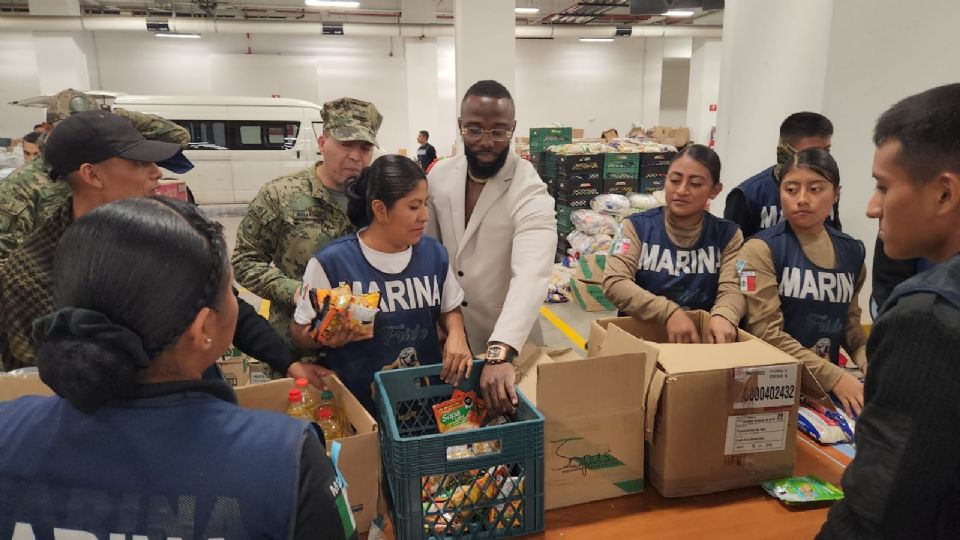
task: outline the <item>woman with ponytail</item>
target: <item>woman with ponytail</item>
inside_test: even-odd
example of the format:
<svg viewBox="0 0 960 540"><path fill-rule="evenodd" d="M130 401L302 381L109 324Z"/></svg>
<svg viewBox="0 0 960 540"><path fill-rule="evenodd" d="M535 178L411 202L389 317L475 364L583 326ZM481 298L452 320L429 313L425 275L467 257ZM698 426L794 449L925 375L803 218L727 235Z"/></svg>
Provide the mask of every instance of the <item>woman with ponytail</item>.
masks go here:
<svg viewBox="0 0 960 540"><path fill-rule="evenodd" d="M300 298L290 329L295 341L299 347L323 349L323 366L334 371L350 390L369 411L374 412L373 375L380 370L442 363L441 379L455 386L462 378L469 377L472 357L467 343L460 306L464 295L451 271L446 250L437 240L423 235L428 218L426 177L415 161L399 155L386 155L377 159L347 186L348 216L360 232L334 241L317 252L306 266L302 290L330 288L349 283L355 295L379 291L381 298L372 338L365 338L344 328L325 341L316 341L309 333L309 326L316 314L307 295ZM442 345L437 329L446 335Z"/></svg>
<svg viewBox="0 0 960 540"><path fill-rule="evenodd" d="M223 381L202 380L202 375L230 345L237 318L237 302L232 290L232 273L220 225L206 220L193 205L162 197L130 198L98 207L77 220L62 236L55 255L53 277L56 312L34 322L40 378L58 395L51 397L30 396L0 404L0 532L27 537L52 537L56 528L98 538L128 535L203 538L248 538L355 537L352 523L342 523L340 510L350 506L313 426L280 414L238 408L232 389ZM96 514L63 511L72 503L96 506ZM154 286L162 281L170 288Z"/></svg>
<svg viewBox="0 0 960 540"><path fill-rule="evenodd" d="M840 198L840 177L837 163L828 151L811 148L797 153L784 164L779 184L784 221L759 233L745 243L740 256L740 282L746 298L748 331L804 362L820 387L835 394L848 412L859 413L863 405L863 385L838 364L841 345L861 370L866 370L866 339L860 323L859 293L866 276L864 244L824 222ZM835 212L834 223L839 224L839 215Z"/></svg>

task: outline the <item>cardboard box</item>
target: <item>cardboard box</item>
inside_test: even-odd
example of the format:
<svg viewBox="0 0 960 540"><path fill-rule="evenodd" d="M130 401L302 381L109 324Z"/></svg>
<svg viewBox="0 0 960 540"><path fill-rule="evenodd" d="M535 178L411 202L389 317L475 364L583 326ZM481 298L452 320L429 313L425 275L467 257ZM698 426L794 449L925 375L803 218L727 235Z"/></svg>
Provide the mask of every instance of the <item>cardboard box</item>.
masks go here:
<svg viewBox="0 0 960 540"><path fill-rule="evenodd" d="M621 331L608 344L605 356L584 359L568 350L549 355L541 348L529 344L521 351L518 361L524 374L517 386L537 407L545 417L544 448L545 492L545 508L552 509L641 492L644 488L644 457L643 425L644 419L645 355L636 351L640 341Z"/></svg>
<svg viewBox="0 0 960 540"><path fill-rule="evenodd" d="M0 402L16 399L23 396L30 395L52 396L55 393L49 387L44 384L37 373L20 374L16 375L7 373L0 373Z"/></svg>
<svg viewBox="0 0 960 540"><path fill-rule="evenodd" d="M347 482L347 492L358 532L366 532L377 513L380 489L380 448L377 422L335 376L324 378L327 385L337 396L346 418L355 435L339 440L341 447L337 466ZM269 410L284 413L286 409L288 390L295 388L293 379L286 378L235 389L239 405L246 408ZM316 400L319 396L318 392L310 386L310 392Z"/></svg>
<svg viewBox="0 0 960 540"><path fill-rule="evenodd" d="M574 277L586 283L601 284L603 281L606 258L606 254L593 254L581 256L578 261L578 264L575 270Z"/></svg>
<svg viewBox="0 0 960 540"><path fill-rule="evenodd" d="M244 355L240 357L235 357L221 358L217 363L225 379L234 387L246 386L250 384L250 373L247 359Z"/></svg>
<svg viewBox="0 0 960 540"><path fill-rule="evenodd" d="M596 343L602 344L615 331L625 331L644 340L640 347L649 362L657 363L647 392L645 436L648 443L648 480L664 497L687 496L756 485L763 481L792 475L796 450L797 410L800 378L798 360L740 330L737 343L721 345L697 344L668 344L664 326L626 318L594 320L590 334L590 355ZM690 312L702 336L709 321L709 313L696 311Z"/></svg>
<svg viewBox="0 0 960 540"><path fill-rule="evenodd" d="M268 382L272 379L268 374L269 367L260 361L251 359L248 363L250 384L260 384Z"/></svg>
<svg viewBox="0 0 960 540"><path fill-rule="evenodd" d="M570 287L573 298L584 311L590 312L615 310L616 308L605 296L600 284L586 282L575 277L570 277Z"/></svg>
<svg viewBox="0 0 960 540"><path fill-rule="evenodd" d="M380 455L377 423L336 376L325 378L328 387L336 393L347 419L355 434L340 440L341 448L337 465L347 482L348 497L353 510L353 516L359 532L366 532L377 513L377 506L379 501ZM287 392L294 387L293 379L279 379L267 383L235 388L239 406L251 409L261 409L284 413L287 406ZM38 374L13 375L0 373L0 402L14 399L27 395L54 395L53 391L41 381ZM317 392L311 388L314 398L318 397Z"/></svg>

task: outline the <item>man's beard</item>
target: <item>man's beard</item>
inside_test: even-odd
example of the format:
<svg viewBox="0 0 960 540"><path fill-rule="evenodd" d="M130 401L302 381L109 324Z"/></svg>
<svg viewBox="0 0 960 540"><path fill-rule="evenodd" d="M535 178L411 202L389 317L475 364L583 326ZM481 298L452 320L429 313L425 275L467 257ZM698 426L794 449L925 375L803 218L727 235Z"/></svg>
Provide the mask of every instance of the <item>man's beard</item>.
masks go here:
<svg viewBox="0 0 960 540"><path fill-rule="evenodd" d="M509 144L498 156L496 160L490 164L484 164L480 162L475 152L465 145L465 151L470 173L475 177L481 179L486 179L495 176L505 164L510 150Z"/></svg>

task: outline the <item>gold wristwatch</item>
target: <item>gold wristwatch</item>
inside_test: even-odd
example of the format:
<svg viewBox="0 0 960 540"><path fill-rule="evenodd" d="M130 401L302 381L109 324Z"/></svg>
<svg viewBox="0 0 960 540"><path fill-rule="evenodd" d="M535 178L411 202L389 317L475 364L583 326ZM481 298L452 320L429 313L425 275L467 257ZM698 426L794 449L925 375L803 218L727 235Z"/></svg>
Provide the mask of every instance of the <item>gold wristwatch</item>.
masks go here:
<svg viewBox="0 0 960 540"><path fill-rule="evenodd" d="M490 343L487 348L485 358L486 364L495 365L507 362L513 363L512 362L516 355L516 354L510 346L502 343Z"/></svg>

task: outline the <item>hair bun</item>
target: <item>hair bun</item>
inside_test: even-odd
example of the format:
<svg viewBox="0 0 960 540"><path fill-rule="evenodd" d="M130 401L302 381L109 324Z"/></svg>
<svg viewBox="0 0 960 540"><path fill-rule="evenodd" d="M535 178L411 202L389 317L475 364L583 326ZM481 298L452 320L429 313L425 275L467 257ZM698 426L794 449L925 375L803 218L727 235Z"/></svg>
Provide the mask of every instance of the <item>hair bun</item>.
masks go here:
<svg viewBox="0 0 960 540"><path fill-rule="evenodd" d="M37 362L41 379L59 395L81 410L88 412L94 410L110 400L128 393L134 384L137 371L147 366L150 360L139 337L127 328L112 322L102 313L78 308L65 308L35 321L33 332L38 345Z"/></svg>

